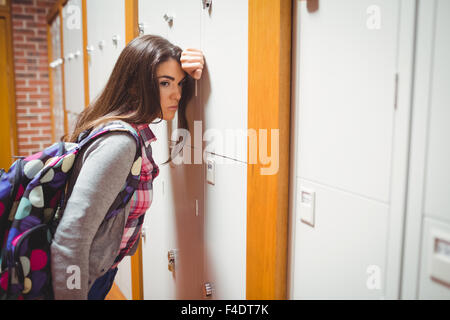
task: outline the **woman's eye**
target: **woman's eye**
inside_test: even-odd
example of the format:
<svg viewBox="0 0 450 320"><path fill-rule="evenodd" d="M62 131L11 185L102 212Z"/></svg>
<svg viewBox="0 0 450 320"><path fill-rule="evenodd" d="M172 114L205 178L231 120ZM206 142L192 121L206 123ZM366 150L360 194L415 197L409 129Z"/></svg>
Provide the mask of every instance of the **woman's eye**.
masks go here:
<svg viewBox="0 0 450 320"><path fill-rule="evenodd" d="M165 87L169 86L169 82L165 81L164 81L159 84Z"/></svg>

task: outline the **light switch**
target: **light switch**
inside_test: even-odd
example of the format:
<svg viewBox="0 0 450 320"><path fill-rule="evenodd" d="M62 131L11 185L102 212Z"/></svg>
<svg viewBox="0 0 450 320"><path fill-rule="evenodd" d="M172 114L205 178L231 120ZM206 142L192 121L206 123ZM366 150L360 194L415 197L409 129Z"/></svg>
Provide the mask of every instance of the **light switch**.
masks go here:
<svg viewBox="0 0 450 320"><path fill-rule="evenodd" d="M211 158L207 158L206 165L206 176L207 182L213 185L215 185L215 161Z"/></svg>
<svg viewBox="0 0 450 320"><path fill-rule="evenodd" d="M447 234L440 231L435 230L431 232L433 244L433 249L431 253L431 257L430 274L432 280L440 284L450 288L450 234Z"/></svg>
<svg viewBox="0 0 450 320"><path fill-rule="evenodd" d="M297 207L300 217L300 221L313 227L315 223L315 193L312 189L300 188L299 198L297 200Z"/></svg>

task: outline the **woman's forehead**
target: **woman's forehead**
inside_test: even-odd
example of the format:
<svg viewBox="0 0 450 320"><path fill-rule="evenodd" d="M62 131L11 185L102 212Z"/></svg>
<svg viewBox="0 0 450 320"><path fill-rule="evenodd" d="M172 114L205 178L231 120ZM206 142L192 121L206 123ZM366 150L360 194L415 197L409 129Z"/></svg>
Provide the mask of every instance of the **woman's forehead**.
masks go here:
<svg viewBox="0 0 450 320"><path fill-rule="evenodd" d="M163 62L158 65L157 70L157 77L166 76L168 76L174 78L182 78L186 75L185 74L180 65L177 61L173 59L169 59L168 61Z"/></svg>

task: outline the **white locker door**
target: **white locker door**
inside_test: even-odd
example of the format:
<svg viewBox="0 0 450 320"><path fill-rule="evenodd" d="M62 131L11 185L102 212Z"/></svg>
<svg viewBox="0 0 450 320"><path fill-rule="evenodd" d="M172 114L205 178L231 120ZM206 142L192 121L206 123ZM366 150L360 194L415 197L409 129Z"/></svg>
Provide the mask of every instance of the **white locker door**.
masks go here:
<svg viewBox="0 0 450 320"><path fill-rule="evenodd" d="M98 17L102 25L100 41L102 42L103 48L104 60L101 61L104 65L103 74L103 79L104 85L108 81L114 66L120 54L125 46L125 1L121 0L102 0L104 10L103 14Z"/></svg>
<svg viewBox="0 0 450 320"><path fill-rule="evenodd" d="M84 75L83 52L82 10L81 5L81 0L69 0L63 9L63 20L65 67L65 82L66 104L66 109L68 120L68 130L70 134L73 131L77 117L84 109Z"/></svg>
<svg viewBox="0 0 450 320"><path fill-rule="evenodd" d="M449 198L450 182L450 146L449 142L450 132L450 91L448 90L450 82L450 65L448 57L450 56L450 2L445 0L435 0L431 1L419 1L418 7L416 52L414 81L411 147L408 187L408 194L404 260L402 280L402 299L450 299L450 202Z"/></svg>
<svg viewBox="0 0 450 320"><path fill-rule="evenodd" d="M434 46L429 64L431 77L428 90L429 104L424 104L429 113L427 117L428 126L426 162L424 182L423 202L422 206L425 216L423 229L424 233L422 245L422 252L420 274L419 299L450 299L450 201L449 197L450 183L450 146L449 142L450 134L450 93L449 89L450 81L450 2L443 0L433 1L434 11Z"/></svg>
<svg viewBox="0 0 450 320"><path fill-rule="evenodd" d="M53 59L51 63L52 81L53 104L52 111L53 115L54 137L55 141L59 141L64 134L64 114L63 101L62 78L62 66L63 62L61 59L61 46L60 23L60 19L58 15L51 25L50 30L52 42L52 57Z"/></svg>
<svg viewBox="0 0 450 320"><path fill-rule="evenodd" d="M295 1L296 24L293 48L295 52L295 118L294 123L295 158L294 203L291 220L293 228L291 299L353 299L396 298L400 277L395 275L400 269L402 207L406 177L407 152L404 147L408 141L409 104L405 102L403 92L399 90L396 110L396 78L400 84L408 83L411 62L413 30L414 7L411 1L382 0L374 2L370 0L347 0L341 1L323 0L316 12L309 12L305 1ZM410 64L404 69L403 60Z"/></svg>
<svg viewBox="0 0 450 320"><path fill-rule="evenodd" d="M204 115L203 131L211 130L211 135L218 138L207 139L207 151L226 156L241 161L247 162L247 127L248 117L247 113L248 89L248 1L234 0L214 1L209 9L202 9L202 46L206 59L206 67L203 73L200 90L202 95ZM228 132L230 138L224 139Z"/></svg>
<svg viewBox="0 0 450 320"><path fill-rule="evenodd" d="M214 161L214 184L206 183L205 188L204 249L204 283L210 283L213 289L211 299L229 300L246 299L246 223L247 217L246 213L247 203L247 164L243 162L230 160L216 155L208 154L208 160Z"/></svg>
<svg viewBox="0 0 450 320"><path fill-rule="evenodd" d="M107 15L105 15L104 10L103 1L96 0L94 1L87 1L87 38L88 44L87 48L89 57L89 92L90 102L92 102L100 93L104 86L104 62L106 58L103 49L105 45L101 42L102 38L104 20Z"/></svg>
<svg viewBox="0 0 450 320"><path fill-rule="evenodd" d="M177 262L175 266L176 274L168 270L168 252L177 248L177 237L176 233L173 200L171 192L170 169L167 165L161 166L160 164L168 159L170 134L168 125L165 120L157 124L151 124L150 127L158 140L151 144L154 161L159 165L160 174L153 182L152 203L146 214L143 227L145 234L142 243L143 273L144 299L177 299L177 275L179 267ZM142 33L158 35L168 38L168 25L162 18L169 10L166 2L151 0L139 0L139 22ZM159 118L154 122L160 122Z"/></svg>
<svg viewBox="0 0 450 320"><path fill-rule="evenodd" d="M148 0L139 0L138 7L139 23L143 34L148 34L159 35L166 38L168 37L168 24L164 18L165 15L169 16L170 15L168 3L166 1Z"/></svg>
<svg viewBox="0 0 450 320"><path fill-rule="evenodd" d="M201 140L201 132L194 132L194 121L202 121L201 107L198 97L194 96L187 108L187 117L191 141L187 143L184 150L191 153L191 163L171 166L169 179L171 183L170 193L172 197L167 200L173 202L175 223L173 227L177 238L176 246L177 254L177 298L186 299L200 299L202 295L201 285L203 269L203 218L204 196L204 163L194 164L195 151L193 148L195 139ZM188 0L184 1L170 0L168 4L168 12L173 18L172 23L168 23L169 28L167 39L184 50L188 47L200 48L201 36L201 2L196 0ZM177 127L178 113L169 126L170 135ZM171 140L177 140L174 135Z"/></svg>
<svg viewBox="0 0 450 320"><path fill-rule="evenodd" d="M153 202L147 213L144 224L146 236L143 242L144 294L144 299L201 299L201 292L202 261L203 255L202 245L203 203L203 164L198 164L160 165L160 173L153 185ZM200 47L200 7L194 0L189 1L163 3L156 1L146 1L140 2L139 13L139 20L144 26L144 33L160 35L184 49L188 42L195 47ZM172 134L177 127L177 115L173 120L150 125L158 140L152 143L153 156L158 165L168 159L170 140L177 139ZM188 107L187 115L189 127L193 138L194 121L199 119L197 99L195 97ZM168 255L169 251L176 251L175 266L175 273L168 270ZM174 18L170 24L162 18L165 14ZM186 146L190 149L193 140Z"/></svg>
<svg viewBox="0 0 450 320"><path fill-rule="evenodd" d="M205 181L204 254L204 282L210 283L213 289L211 299L246 299L246 260L247 182L247 161L248 59L248 1L233 0L235 1L213 1L211 7L202 9L202 46L206 59L206 65L200 84L200 92L202 101L204 137L208 159L214 161L214 185Z"/></svg>

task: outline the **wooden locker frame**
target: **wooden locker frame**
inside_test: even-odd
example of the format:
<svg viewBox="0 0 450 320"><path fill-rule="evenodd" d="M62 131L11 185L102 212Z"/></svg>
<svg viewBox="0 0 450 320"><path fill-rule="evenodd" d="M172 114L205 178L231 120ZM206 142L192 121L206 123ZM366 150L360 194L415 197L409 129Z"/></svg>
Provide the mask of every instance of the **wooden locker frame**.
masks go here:
<svg viewBox="0 0 450 320"><path fill-rule="evenodd" d="M142 243L139 239L139 244L135 254L131 256L131 260L132 298L134 300L144 300L143 281L143 270L142 247ZM132 40L139 35L138 20L138 0L125 0L125 43L128 44Z"/></svg>
<svg viewBox="0 0 450 320"><path fill-rule="evenodd" d="M47 23L46 30L47 28L48 58L49 62L53 60L52 43L50 37L50 31L51 25L56 17L59 16L60 20L60 31L61 53L61 59L64 59L64 50L63 41L64 37L63 32L63 23L62 10L68 0L58 0L53 6L50 10L47 16ZM61 65L62 83L62 94L64 117L64 135L68 136L68 120L66 108L65 80L65 68L64 63ZM53 111L54 105L54 100L52 88L53 88L53 80L52 71L49 65L49 77L50 99L51 122L52 134L52 142L56 142L54 123Z"/></svg>
<svg viewBox="0 0 450 320"><path fill-rule="evenodd" d="M6 37L7 45L7 63L10 70L9 85L9 93L11 98L9 107L10 109L10 136L13 140L13 150L11 150L12 154L10 155L18 155L18 144L17 123L16 106L15 81L14 52L13 48L12 23L11 0L6 0L5 5L0 5L0 17L5 18L6 25L7 31Z"/></svg>
<svg viewBox="0 0 450 320"><path fill-rule="evenodd" d="M275 175L261 175L260 170L263 166L259 164L247 164L247 247L246 298L251 300L270 299L278 300L287 298L287 272L289 185L290 133L291 69L292 0L249 0L248 61L248 129L279 129L279 172ZM264 105L264 112L260 109Z"/></svg>

